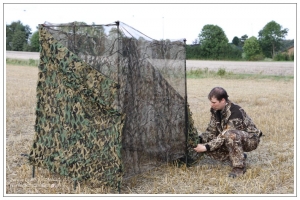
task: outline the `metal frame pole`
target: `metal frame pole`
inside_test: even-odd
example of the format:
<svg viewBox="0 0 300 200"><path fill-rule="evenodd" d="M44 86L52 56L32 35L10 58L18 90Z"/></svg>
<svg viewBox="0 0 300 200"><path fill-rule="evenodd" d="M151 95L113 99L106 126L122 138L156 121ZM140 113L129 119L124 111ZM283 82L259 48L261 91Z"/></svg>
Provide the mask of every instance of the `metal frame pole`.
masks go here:
<svg viewBox="0 0 300 200"><path fill-rule="evenodd" d="M186 150L185 155L186 153L185 157L186 167L188 164L188 159L187 161L188 155L188 136L189 138L188 129L189 125L188 114L188 110L187 105L188 107L187 100L187 83L186 66L186 39L184 39L184 66L185 82L185 127L186 143Z"/></svg>
<svg viewBox="0 0 300 200"><path fill-rule="evenodd" d="M120 70L121 72L120 67L120 55L122 51L120 49L121 44L120 46L121 39L120 36L120 27L119 29L120 22L118 21L116 21L117 28L118 40L117 38L118 42L117 45L118 50L117 53L118 51L117 57L118 55L117 60L117 66L118 70L117 68L118 85L120 88ZM117 187L118 189L119 195L121 192L121 181L118 181ZM121 106L120 105L120 91L118 91L118 102L119 110ZM120 167L120 171L122 171L121 166Z"/></svg>

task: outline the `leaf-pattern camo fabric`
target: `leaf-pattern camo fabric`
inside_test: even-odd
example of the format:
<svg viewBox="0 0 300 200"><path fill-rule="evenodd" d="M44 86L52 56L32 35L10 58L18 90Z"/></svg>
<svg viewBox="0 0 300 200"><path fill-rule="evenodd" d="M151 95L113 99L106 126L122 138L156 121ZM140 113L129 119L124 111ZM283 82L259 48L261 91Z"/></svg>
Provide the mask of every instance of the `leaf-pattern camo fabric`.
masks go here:
<svg viewBox="0 0 300 200"><path fill-rule="evenodd" d="M35 132L35 136L29 159L32 165L47 167L51 171L70 177L74 180L88 180L96 184L107 184L111 186L116 186L123 180L161 165L186 156L193 159L199 156L191 150L197 144L198 134L193 123L192 114L185 100L186 91L185 86L185 43L181 41L157 41L140 34L138 38L131 37L139 32L132 33L133 29L122 22L119 29L114 26L107 25L99 26L88 26L76 23L52 25L50 23L39 27L41 49L37 89L37 98ZM131 35L125 34L131 31Z"/></svg>
<svg viewBox="0 0 300 200"><path fill-rule="evenodd" d="M50 171L58 173L62 175L69 176L78 181L88 179L92 182L96 183L100 182L114 186L121 178L121 153L121 134L124 118L124 114L119 113L113 104L116 97L117 84L112 80L102 75L101 73L89 66L66 48L59 43L49 34L45 28L40 27L40 41L42 45L40 55L40 59L37 88L37 99L35 133L34 143L30 155L30 162L35 165L47 167Z"/></svg>

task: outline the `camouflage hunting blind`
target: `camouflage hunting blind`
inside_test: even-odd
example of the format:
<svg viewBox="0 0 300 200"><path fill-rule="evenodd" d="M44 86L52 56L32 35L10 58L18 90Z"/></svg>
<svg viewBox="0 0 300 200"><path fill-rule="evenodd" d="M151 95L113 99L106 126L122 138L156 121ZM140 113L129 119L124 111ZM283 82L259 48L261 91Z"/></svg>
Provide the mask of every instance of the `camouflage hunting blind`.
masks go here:
<svg viewBox="0 0 300 200"><path fill-rule="evenodd" d="M168 40L157 41L148 37L131 27L121 22L103 25L87 25L83 23L74 22L67 24L55 24L47 23L39 25L40 55L37 88L36 118L35 125L35 136L29 156L30 165L47 168L49 171L70 177L75 181L87 180L94 184L102 184L115 187L125 179L159 166L178 159L192 157L191 149L197 142L198 134L193 125L192 115L187 104L186 84L185 41L181 40L172 41Z"/></svg>

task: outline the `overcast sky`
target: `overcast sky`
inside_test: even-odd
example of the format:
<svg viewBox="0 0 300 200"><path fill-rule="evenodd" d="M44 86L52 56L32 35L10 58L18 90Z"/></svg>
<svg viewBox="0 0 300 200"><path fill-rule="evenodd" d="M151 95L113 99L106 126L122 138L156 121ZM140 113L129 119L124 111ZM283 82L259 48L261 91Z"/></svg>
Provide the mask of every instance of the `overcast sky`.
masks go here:
<svg viewBox="0 0 300 200"><path fill-rule="evenodd" d="M4 25L20 20L25 25L29 25L33 32L37 30L36 27L46 21L52 23L65 23L77 21L82 21L90 24L94 23L99 24L108 24L116 21L120 21L129 25L150 37L156 39L180 39L185 38L190 45L198 36L204 25L210 24L218 26L222 28L230 43L235 36L240 37L246 34L249 37L253 36L258 37L258 32L263 29L266 24L273 20L285 28L289 29L286 39L296 39L296 1L284 1L287 3L271 3L267 4L257 3L247 3L232 4L234 3L213 4L195 3L191 4L183 3L177 4L173 3L165 4L131 4L127 3L123 4L85 4L81 3L63 4L44 4L32 3L36 1L26 1L31 3L17 4L10 4L15 1L8 1L3 5L4 17L3 21Z"/></svg>

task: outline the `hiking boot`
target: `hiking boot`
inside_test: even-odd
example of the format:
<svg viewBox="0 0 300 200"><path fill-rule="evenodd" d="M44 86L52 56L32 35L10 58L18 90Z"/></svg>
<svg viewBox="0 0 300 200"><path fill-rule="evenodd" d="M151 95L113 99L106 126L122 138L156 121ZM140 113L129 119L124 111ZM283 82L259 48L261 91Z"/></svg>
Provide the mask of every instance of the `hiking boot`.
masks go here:
<svg viewBox="0 0 300 200"><path fill-rule="evenodd" d="M243 168L233 167L232 171L229 173L229 177L235 178L235 177L243 175L246 171L246 169L244 166Z"/></svg>

